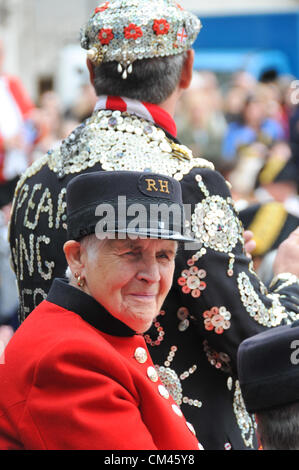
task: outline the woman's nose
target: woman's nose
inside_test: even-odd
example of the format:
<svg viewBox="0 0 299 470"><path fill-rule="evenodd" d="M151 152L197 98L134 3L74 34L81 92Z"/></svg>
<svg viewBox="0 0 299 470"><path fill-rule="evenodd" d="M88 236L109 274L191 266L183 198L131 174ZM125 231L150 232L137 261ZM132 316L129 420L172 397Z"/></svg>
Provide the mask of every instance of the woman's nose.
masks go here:
<svg viewBox="0 0 299 470"><path fill-rule="evenodd" d="M138 280L142 280L151 283L155 283L160 281L160 272L158 263L156 261L152 262L147 262L143 264L137 274L137 278Z"/></svg>

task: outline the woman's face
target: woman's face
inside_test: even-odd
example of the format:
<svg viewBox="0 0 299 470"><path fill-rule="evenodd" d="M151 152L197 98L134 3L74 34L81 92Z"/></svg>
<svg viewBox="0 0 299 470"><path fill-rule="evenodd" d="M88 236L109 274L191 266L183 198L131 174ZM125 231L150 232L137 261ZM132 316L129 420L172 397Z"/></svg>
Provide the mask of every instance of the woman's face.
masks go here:
<svg viewBox="0 0 299 470"><path fill-rule="evenodd" d="M131 240L107 240L97 241L93 247L87 247L82 249L82 275L85 281L84 291L96 299L110 313L138 333L143 333L149 329L154 319L158 314L172 283L177 246L177 242L166 240L140 239Z"/></svg>

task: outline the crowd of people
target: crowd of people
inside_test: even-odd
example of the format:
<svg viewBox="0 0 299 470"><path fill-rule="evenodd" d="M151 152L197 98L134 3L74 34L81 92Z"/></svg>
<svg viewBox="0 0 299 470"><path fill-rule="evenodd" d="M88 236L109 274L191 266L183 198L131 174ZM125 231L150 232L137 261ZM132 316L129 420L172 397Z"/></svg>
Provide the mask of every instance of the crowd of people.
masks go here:
<svg viewBox="0 0 299 470"><path fill-rule="evenodd" d="M245 228L253 232L257 246L253 253L255 267L261 277L266 283L271 281L273 274L271 267L278 245L298 226L299 218L299 157L298 148L299 126L299 109L294 76L281 76L276 73L257 79L243 70L232 74L229 82L221 83L221 78L210 71L195 71L191 85L180 100L176 117L179 139L193 150L194 154L208 159L214 163L215 167L231 184L231 191ZM280 221L275 229L272 222L280 213Z"/></svg>
<svg viewBox="0 0 299 470"><path fill-rule="evenodd" d="M180 440L165 429L177 425L186 449L243 449L280 445L256 433L257 423L252 413L298 400L296 389L267 404L264 394L257 407L254 397L260 388L251 389L251 358L244 353L238 361L238 346L250 337L270 335L268 354L272 347L272 327L286 328L287 340L294 337L299 316L298 263L299 177L299 115L293 87L294 77L268 76L257 80L242 70L232 75L229 85L210 71L194 71L192 45L200 29L200 21L175 3L156 0L150 5L143 0L116 3L112 0L96 8L81 35L81 45L87 52L90 83L84 85L71 109L64 109L55 90L44 91L34 104L18 79L3 73L4 47L0 47L0 189L1 210L0 345L9 344L5 358L10 393L0 392L0 410L16 410L0 413L0 428L4 433L0 445L12 448L100 448L180 448ZM159 244L143 226L140 233L150 239L124 250L114 243L100 244L88 237L95 234L94 210L99 202L113 201L119 192L139 200L145 197L192 205L192 219L186 221L186 232L175 226L161 233ZM102 349L93 350L95 338L90 325L101 333L103 345L115 359L115 377L111 377ZM140 432L126 438L111 423L123 419L125 423L133 419ZM176 252L175 242L190 239L192 233L201 246ZM157 423L142 401L145 396L164 415ZM149 323L141 327L137 321L141 304L151 311ZM122 22L124 42L107 27L107 14L110 24ZM69 413L63 401L67 387L74 398ZM14 403L28 403L35 422L19 407L14 407ZM293 441L284 439L284 448L299 448L296 435ZM139 8L145 30L132 22ZM76 344L69 339L68 326L80 338ZM129 347L135 349L133 367L128 361ZM143 41L141 49L127 47L136 40ZM93 375L98 360L104 366L99 374ZM255 372L261 384L264 372L263 366ZM134 331L145 336L142 342L135 342ZM198 437L200 444L186 433L186 428ZM253 358L260 344L253 339ZM73 313L83 318L79 329ZM248 252L251 235L255 241L253 249ZM176 420L184 415L187 426ZM27 385L36 391L28 397ZM21 438L17 428L24 421ZM127 182L118 170L126 170ZM20 347L26 360L20 363ZM288 387L286 380L274 386ZM39 372L28 375L27 367ZM50 370L55 387L47 378ZM112 403L107 406L107 389ZM124 368L130 384L123 379ZM69 279L64 278L68 266Z"/></svg>
<svg viewBox="0 0 299 470"><path fill-rule="evenodd" d="M243 71L232 73L230 80L222 84L221 77L209 71L195 71L191 86L184 94L180 101L176 117L180 139L193 150L194 154L207 158L215 164L216 169L226 176L232 184L232 189L235 199L245 199L249 202L256 201L255 188L259 186L258 175L265 163L273 158L280 159L281 165L292 157L293 163L298 168L298 153L294 151L298 140L298 105L294 88L295 77L289 76L281 76L274 73L270 80L262 77L258 80L247 72ZM292 181L297 184L296 174L293 174Z"/></svg>

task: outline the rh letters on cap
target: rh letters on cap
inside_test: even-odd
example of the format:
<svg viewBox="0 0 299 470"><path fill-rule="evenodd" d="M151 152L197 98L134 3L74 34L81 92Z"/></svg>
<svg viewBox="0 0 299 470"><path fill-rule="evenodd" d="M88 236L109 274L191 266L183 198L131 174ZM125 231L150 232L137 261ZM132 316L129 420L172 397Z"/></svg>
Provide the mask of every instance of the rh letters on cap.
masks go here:
<svg viewBox="0 0 299 470"><path fill-rule="evenodd" d="M169 179L165 178L158 177L154 175L150 175L148 176L142 176L139 181L139 188L142 193L148 196L166 198L170 199L173 193L173 188L172 183Z"/></svg>

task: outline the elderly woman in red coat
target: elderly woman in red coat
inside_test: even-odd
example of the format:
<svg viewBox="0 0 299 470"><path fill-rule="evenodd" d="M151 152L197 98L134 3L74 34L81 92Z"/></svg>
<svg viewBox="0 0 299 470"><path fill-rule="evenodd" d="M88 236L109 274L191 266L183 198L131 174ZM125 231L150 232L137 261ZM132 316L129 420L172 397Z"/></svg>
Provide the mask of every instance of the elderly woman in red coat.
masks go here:
<svg viewBox="0 0 299 470"><path fill-rule="evenodd" d="M130 450L134 449L194 450L201 447L194 434L193 426L187 422L169 392L162 383L152 362L143 337L157 315L171 286L178 242L189 240L184 234L183 210L180 185L171 178L148 173L130 172L102 172L77 176L67 187L68 237L64 250L68 265L69 279L55 279L48 296L26 319L7 346L0 365L0 449L97 449ZM167 220L153 210L163 203L167 209L179 208ZM136 205L141 209L136 220Z"/></svg>

